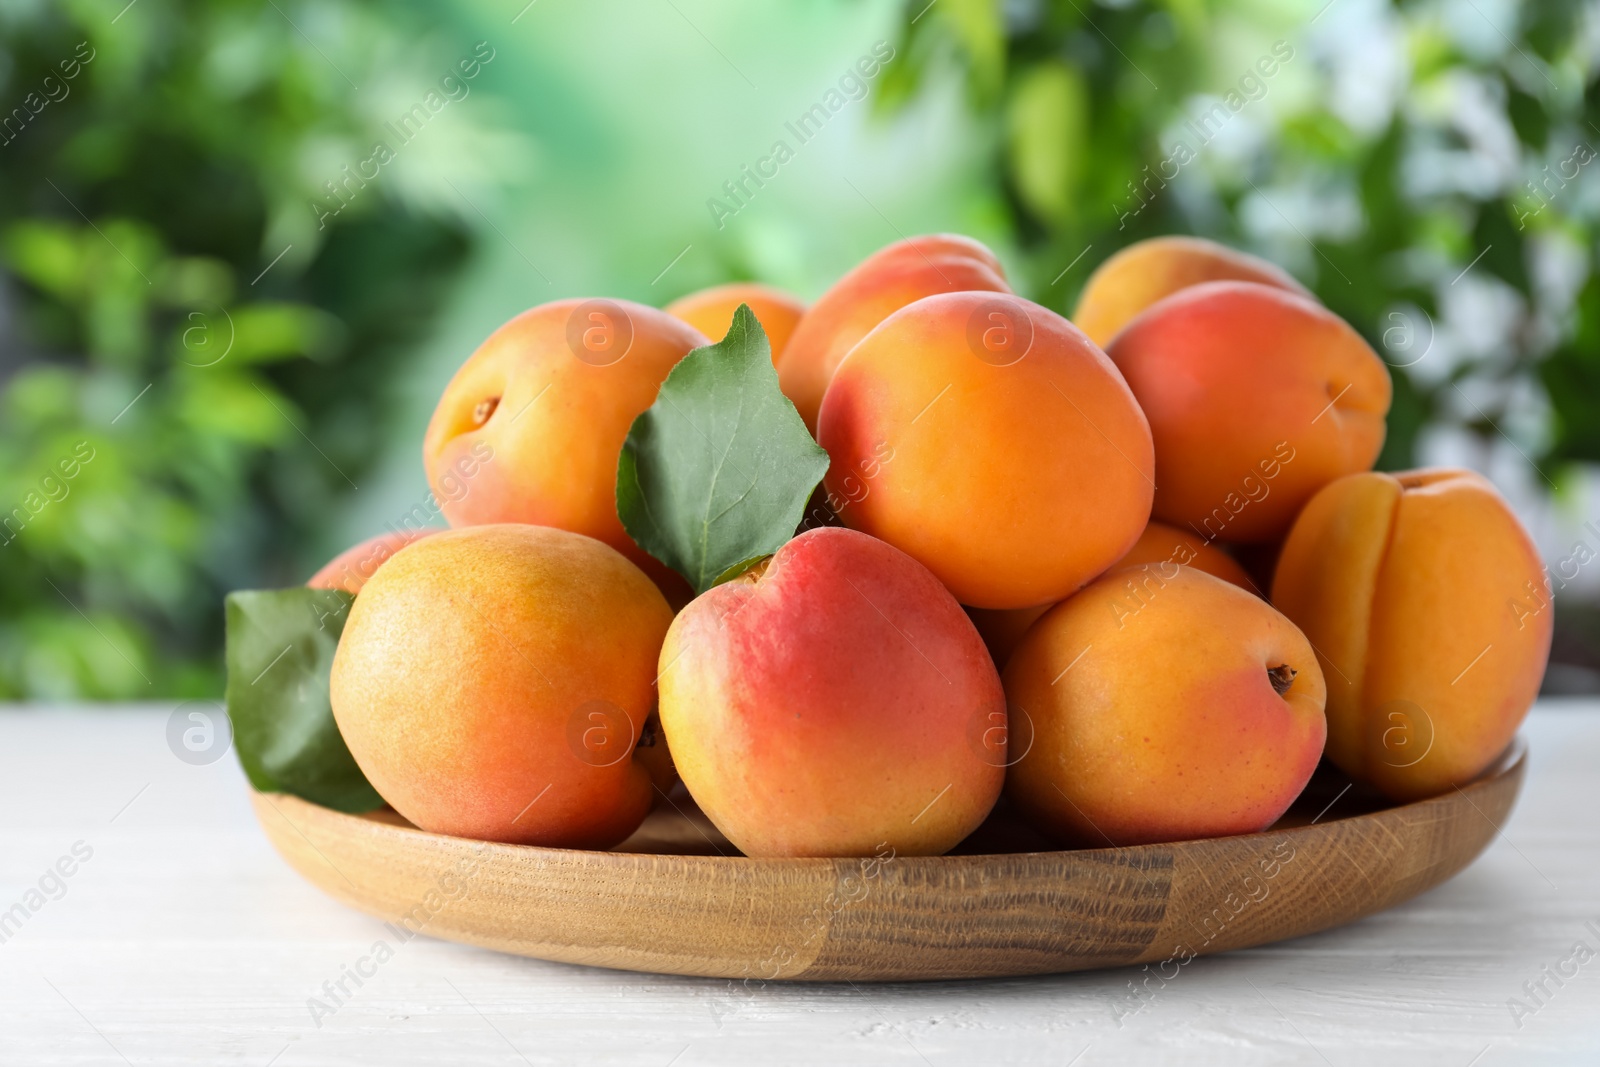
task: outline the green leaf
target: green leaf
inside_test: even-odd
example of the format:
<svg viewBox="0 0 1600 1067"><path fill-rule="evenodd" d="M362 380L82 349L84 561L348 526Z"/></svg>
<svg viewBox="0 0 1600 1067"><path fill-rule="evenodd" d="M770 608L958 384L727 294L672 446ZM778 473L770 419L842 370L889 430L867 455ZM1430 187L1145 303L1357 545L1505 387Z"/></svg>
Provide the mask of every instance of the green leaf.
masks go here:
<svg viewBox="0 0 1600 1067"><path fill-rule="evenodd" d="M343 591L302 588L238 591L226 599L227 705L239 758L250 781L258 791L289 793L342 812L363 812L382 806L383 800L365 778L338 731L329 703L329 677L333 658L353 597Z"/></svg>
<svg viewBox="0 0 1600 1067"><path fill-rule="evenodd" d="M780 391L766 336L749 307L741 304L723 341L692 351L677 364L662 385L655 403L634 421L619 458L616 505L624 527L639 546L688 579L698 595L779 548L794 535L810 495L828 468L828 454L813 441L791 402Z"/></svg>

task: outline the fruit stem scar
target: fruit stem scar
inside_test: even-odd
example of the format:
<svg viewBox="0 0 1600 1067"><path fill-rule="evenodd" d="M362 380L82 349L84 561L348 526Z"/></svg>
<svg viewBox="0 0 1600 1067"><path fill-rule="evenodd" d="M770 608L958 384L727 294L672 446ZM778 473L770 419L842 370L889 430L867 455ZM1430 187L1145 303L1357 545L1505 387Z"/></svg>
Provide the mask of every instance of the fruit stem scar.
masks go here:
<svg viewBox="0 0 1600 1067"><path fill-rule="evenodd" d="M475 427L484 425L498 407L500 400L500 396L492 396L479 401L472 413L472 420Z"/></svg>
<svg viewBox="0 0 1600 1067"><path fill-rule="evenodd" d="M1277 695L1282 696L1290 689L1297 672L1284 663L1276 667L1268 669L1267 674L1270 682Z"/></svg>
<svg viewBox="0 0 1600 1067"><path fill-rule="evenodd" d="M1311 421L1313 424L1334 407L1343 396L1347 392L1353 387L1353 383L1349 383L1344 386L1330 401ZM1333 385L1330 382L1327 388L1331 391Z"/></svg>

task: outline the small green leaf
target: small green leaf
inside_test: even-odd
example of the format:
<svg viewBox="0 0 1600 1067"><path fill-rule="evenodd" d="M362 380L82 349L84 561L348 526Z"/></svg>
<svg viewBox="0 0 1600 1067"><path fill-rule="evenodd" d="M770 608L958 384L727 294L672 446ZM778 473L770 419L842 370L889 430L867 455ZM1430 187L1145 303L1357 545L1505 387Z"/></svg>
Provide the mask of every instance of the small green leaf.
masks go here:
<svg viewBox="0 0 1600 1067"><path fill-rule="evenodd" d="M258 791L289 793L342 812L365 812L385 803L365 778L338 731L329 703L329 678L333 658L353 597L343 591L302 588L242 591L228 595L226 602L227 705L238 755L249 780Z"/></svg>
<svg viewBox="0 0 1600 1067"><path fill-rule="evenodd" d="M828 454L813 441L791 402L780 391L767 337L749 307L741 304L723 341L692 351L677 364L662 385L655 403L634 421L619 458L616 506L625 529L640 547L687 578L698 595L778 549L794 535L810 495L828 468Z"/></svg>

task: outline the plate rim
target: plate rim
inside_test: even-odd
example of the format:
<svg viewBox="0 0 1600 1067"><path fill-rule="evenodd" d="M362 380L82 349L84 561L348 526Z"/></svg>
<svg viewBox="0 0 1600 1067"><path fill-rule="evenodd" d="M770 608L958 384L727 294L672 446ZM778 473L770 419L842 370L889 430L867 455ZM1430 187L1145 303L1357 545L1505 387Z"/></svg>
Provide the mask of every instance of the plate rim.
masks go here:
<svg viewBox="0 0 1600 1067"><path fill-rule="evenodd" d="M1164 947L1216 913L1222 892L1248 884L1266 850L1288 847L1287 866L1303 847L1313 858L1282 883L1277 898L1236 923L1244 904L1190 958L1300 937L1365 918L1437 886L1474 862L1494 839L1518 798L1524 783L1529 746L1519 734L1475 780L1432 797L1324 821L1226 837L1105 848L893 857L879 870L889 872L868 896L848 896L873 877L866 859L598 851L500 843L438 834L364 815L339 812L293 796L251 792L252 806L269 840L289 866L328 895L366 914L404 925L407 909L450 863L483 862L490 882L428 917L419 933L517 955L633 971L728 979L900 981L1010 977L1172 961ZM338 856L343 848L361 887L313 839Z"/></svg>

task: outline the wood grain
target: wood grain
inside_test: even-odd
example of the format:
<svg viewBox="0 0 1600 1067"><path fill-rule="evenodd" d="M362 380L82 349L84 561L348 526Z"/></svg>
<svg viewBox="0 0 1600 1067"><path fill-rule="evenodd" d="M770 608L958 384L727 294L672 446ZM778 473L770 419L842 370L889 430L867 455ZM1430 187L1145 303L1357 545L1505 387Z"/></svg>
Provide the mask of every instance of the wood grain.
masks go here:
<svg viewBox="0 0 1600 1067"><path fill-rule="evenodd" d="M1527 753L1520 740L1479 780L1440 797L1387 809L1334 776L1320 776L1291 813L1265 834L1100 850L972 852L990 842L1027 846L1028 832L998 815L955 856L864 859L753 860L737 855L685 800L656 810L637 835L610 853L493 844L424 833L390 813L350 817L286 795L254 794L254 809L270 840L292 867L338 900L393 923L397 929L544 959L624 969L752 980L910 980L1024 975L1147 963L1168 976L1196 956L1302 936L1384 910L1444 881L1473 861L1504 824L1522 784Z"/></svg>

